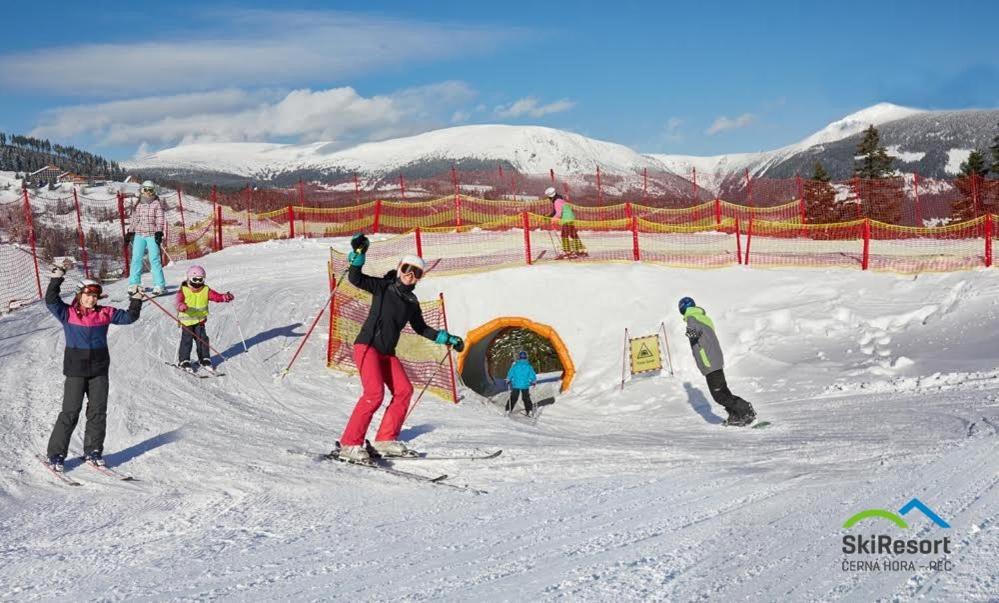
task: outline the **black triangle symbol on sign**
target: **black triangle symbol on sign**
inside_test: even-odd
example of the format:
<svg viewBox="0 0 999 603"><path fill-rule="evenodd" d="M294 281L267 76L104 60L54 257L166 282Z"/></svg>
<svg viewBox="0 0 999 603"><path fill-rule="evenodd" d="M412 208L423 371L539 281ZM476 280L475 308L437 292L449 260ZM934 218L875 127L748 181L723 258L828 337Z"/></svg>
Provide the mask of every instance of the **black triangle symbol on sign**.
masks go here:
<svg viewBox="0 0 999 603"><path fill-rule="evenodd" d="M646 344L642 344L638 356L639 359L641 359L653 357L653 355L649 349Z"/></svg>

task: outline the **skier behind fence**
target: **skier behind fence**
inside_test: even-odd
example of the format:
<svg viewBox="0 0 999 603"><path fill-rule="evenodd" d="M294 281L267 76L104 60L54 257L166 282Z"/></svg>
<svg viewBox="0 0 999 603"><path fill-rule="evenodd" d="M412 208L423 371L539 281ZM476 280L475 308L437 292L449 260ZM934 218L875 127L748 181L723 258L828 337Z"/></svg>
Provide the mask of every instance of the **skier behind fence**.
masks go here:
<svg viewBox="0 0 999 603"><path fill-rule="evenodd" d="M45 297L46 308L62 323L65 339L63 370L65 377L63 403L49 440L47 452L48 461L53 470L62 472L72 434L78 422L85 394L87 398L86 425L83 446L84 456L87 462L103 466L103 452L106 428L110 357L107 342L107 332L111 324L128 325L139 319L142 302L142 293L132 294L128 311L99 305L99 300L106 297L98 281L87 279L81 280L71 305L61 301L60 292L66 271L73 266L68 260L60 265L53 266L49 274L51 278Z"/></svg>
<svg viewBox="0 0 999 603"><path fill-rule="evenodd" d="M141 289L142 259L148 250L150 267L153 277L153 295L161 295L165 288L165 278L163 272L160 251L160 245L163 239L165 226L164 207L155 190L155 184L151 181L147 180L142 183L140 194L131 211L129 221L129 230L125 236L125 247L131 246L131 252L128 293L132 294Z"/></svg>
<svg viewBox="0 0 999 603"><path fill-rule="evenodd" d="M182 326L178 356L179 368L193 373L195 368L190 361L190 355L193 343L197 341L196 349L200 367L209 371L215 371L211 359L209 337L205 328L209 313L209 302L224 303L233 301L234 296L231 292L220 293L208 287L205 281L206 273L203 267L196 265L189 268L186 274L186 280L182 282L175 297L176 306L178 313L178 320Z"/></svg>
<svg viewBox="0 0 999 603"><path fill-rule="evenodd" d="M557 193L555 187L548 187L544 193L552 203L552 224L561 223L561 231L562 253L557 259L567 258L586 257L588 255L578 235L575 225L575 216L572 206L562 195Z"/></svg>
<svg viewBox="0 0 999 603"><path fill-rule="evenodd" d="M513 412L519 396L523 397L526 416L533 416L533 405L530 394L530 387L536 384L537 380L536 372L530 362L526 351L519 351L517 360L510 366L506 378L510 388L510 397L505 408L508 414Z"/></svg>
<svg viewBox="0 0 999 603"><path fill-rule="evenodd" d="M680 300L678 305L680 313L685 319L687 324L686 335L690 343L695 361L700 371L706 378L711 395L716 402L725 408L728 414L725 424L732 426L748 426L756 419L756 414L751 404L740 397L734 395L728 388L723 370L724 363L722 351L711 320L702 308L698 307L692 298L685 297Z"/></svg>
<svg viewBox="0 0 999 603"><path fill-rule="evenodd" d="M371 458L365 444L365 436L374 414L383 402L385 386L393 394L372 446L382 456L404 456L410 453L406 445L398 440L413 391L413 386L395 353L401 332L408 322L417 334L461 352L465 348L462 339L443 330L438 331L429 327L424 320L419 301L412 291L424 274L425 264L420 256L408 255L401 257L395 270L391 270L383 277L372 277L361 272L370 242L362 233L351 239L352 250L348 255L348 279L351 284L372 294L372 303L367 317L354 343L354 359L359 371L363 390L341 437L339 459L347 462L368 463Z"/></svg>

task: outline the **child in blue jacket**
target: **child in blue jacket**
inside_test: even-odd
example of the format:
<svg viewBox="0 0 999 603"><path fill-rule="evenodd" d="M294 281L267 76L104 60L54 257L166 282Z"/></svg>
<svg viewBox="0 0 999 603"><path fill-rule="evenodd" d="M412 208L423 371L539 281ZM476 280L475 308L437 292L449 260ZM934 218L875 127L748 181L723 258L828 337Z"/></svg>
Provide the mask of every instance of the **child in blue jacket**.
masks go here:
<svg viewBox="0 0 999 603"><path fill-rule="evenodd" d="M518 396L522 394L526 413L529 417L533 413L533 406L529 388L537 382L537 376L535 371L528 359L526 351L520 351L516 362L511 365L506 378L511 390L510 398L506 406L506 412L511 414L517 402Z"/></svg>

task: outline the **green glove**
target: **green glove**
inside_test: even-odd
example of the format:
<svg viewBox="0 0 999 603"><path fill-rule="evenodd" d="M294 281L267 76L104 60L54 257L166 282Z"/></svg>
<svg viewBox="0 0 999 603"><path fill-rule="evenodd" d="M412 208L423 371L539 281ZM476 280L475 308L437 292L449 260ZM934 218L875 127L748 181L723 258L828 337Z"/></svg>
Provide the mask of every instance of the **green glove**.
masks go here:
<svg viewBox="0 0 999 603"><path fill-rule="evenodd" d="M358 267L362 267L365 262L365 257L364 253L360 253L356 251L352 251L347 255L348 262L351 266Z"/></svg>

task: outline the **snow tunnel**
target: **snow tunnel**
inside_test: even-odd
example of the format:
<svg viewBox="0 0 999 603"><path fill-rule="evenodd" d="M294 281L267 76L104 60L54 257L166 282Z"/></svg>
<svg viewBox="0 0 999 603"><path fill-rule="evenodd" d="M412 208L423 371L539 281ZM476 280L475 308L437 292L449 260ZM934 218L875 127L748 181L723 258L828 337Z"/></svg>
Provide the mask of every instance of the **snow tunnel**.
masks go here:
<svg viewBox="0 0 999 603"><path fill-rule="evenodd" d="M552 366L561 371L560 391L567 391L575 375L574 365L566 347L560 336L552 327L521 317L501 317L492 320L468 332L465 349L458 357L458 371L465 385L481 395L488 397L505 390L506 386L504 376L511 360L511 350L507 350L499 343L509 340L516 341L516 331L526 331L535 336L540 342L537 353L551 358L543 358L539 361L547 363L548 367L538 366L539 360L533 351L532 363L539 372L552 372Z"/></svg>

